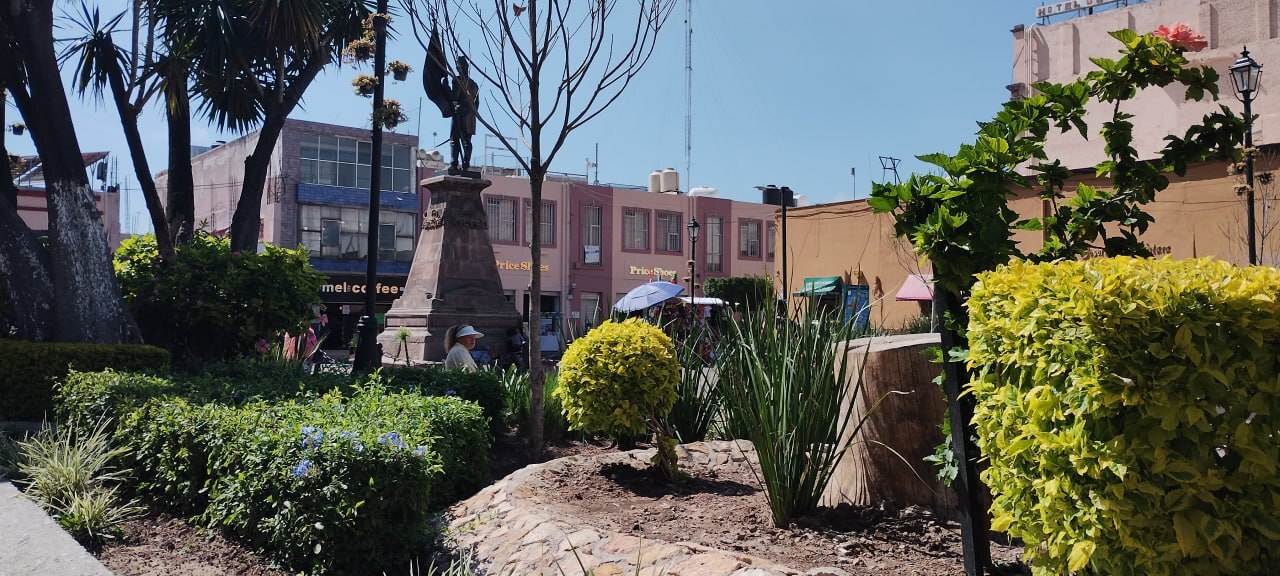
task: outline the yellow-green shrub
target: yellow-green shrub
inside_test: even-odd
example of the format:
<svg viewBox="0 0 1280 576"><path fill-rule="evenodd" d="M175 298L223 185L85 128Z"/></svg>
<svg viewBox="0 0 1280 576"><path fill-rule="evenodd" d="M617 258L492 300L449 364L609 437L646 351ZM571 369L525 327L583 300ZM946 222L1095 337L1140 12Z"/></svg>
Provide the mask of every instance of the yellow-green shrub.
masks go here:
<svg viewBox="0 0 1280 576"><path fill-rule="evenodd" d="M644 434L656 419L664 418L674 404L681 370L671 340L656 327L634 318L621 323L608 321L576 340L569 346L560 363L559 384L554 393L561 401L572 429L593 432L636 434Z"/></svg>
<svg viewBox="0 0 1280 576"><path fill-rule="evenodd" d="M1120 258L1038 265L1015 263L980 276L969 303L970 366L978 374L971 384L979 444L990 465L982 476L993 492L992 527L1024 540L1036 574L1271 574L1280 559L1280 377L1280 269L1242 268L1211 260L1153 260Z"/></svg>

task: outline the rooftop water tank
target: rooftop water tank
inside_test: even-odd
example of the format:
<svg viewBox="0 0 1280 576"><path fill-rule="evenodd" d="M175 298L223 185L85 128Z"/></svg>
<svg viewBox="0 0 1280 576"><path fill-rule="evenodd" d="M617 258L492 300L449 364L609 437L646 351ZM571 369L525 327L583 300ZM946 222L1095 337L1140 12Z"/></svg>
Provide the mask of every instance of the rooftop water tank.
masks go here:
<svg viewBox="0 0 1280 576"><path fill-rule="evenodd" d="M651 172L648 178L648 191L652 193L658 193L662 192L661 179L662 175L661 171L656 170Z"/></svg>
<svg viewBox="0 0 1280 576"><path fill-rule="evenodd" d="M679 176L677 171L673 168L666 168L661 173L661 192L666 193L676 193L680 191Z"/></svg>
<svg viewBox="0 0 1280 576"><path fill-rule="evenodd" d="M689 192L690 196L718 197L718 190L714 187L694 187Z"/></svg>

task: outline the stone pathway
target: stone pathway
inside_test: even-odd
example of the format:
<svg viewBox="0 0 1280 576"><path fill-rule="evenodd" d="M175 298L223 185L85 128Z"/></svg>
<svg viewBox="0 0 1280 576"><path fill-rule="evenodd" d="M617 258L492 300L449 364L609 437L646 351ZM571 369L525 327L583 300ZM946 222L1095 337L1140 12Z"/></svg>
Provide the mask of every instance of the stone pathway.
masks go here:
<svg viewBox="0 0 1280 576"><path fill-rule="evenodd" d="M49 575L84 576L111 576L111 572L104 567L82 547L36 504L25 497L8 481L0 479L0 576L26 576Z"/></svg>
<svg viewBox="0 0 1280 576"><path fill-rule="evenodd" d="M523 468L451 508L447 515L446 546L471 558L478 575L513 575L582 576L588 573L598 576L787 576L803 574L811 576L848 576L839 568L817 568L803 573L758 557L710 548L690 542L672 543L593 528L590 519L549 513L539 507L529 481L543 471L558 471L589 460L605 464L637 461L648 463L655 453L653 449L589 456L573 456ZM746 459L757 465L754 447L747 441L716 441L677 446L680 462L723 464Z"/></svg>

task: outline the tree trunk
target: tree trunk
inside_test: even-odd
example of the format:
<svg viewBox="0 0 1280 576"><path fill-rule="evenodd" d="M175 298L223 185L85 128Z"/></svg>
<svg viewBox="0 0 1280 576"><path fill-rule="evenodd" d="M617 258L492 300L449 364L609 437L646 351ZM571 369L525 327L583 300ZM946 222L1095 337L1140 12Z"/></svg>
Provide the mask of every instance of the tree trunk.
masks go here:
<svg viewBox="0 0 1280 576"><path fill-rule="evenodd" d="M16 205L9 202L8 193L0 195L0 277L4 282L13 314L15 337L23 340L34 341L45 341L51 337L54 324L54 292L49 270L48 253L37 237L26 225L17 212ZM4 180L0 185L16 192L5 159Z"/></svg>
<svg viewBox="0 0 1280 576"><path fill-rule="evenodd" d="M256 251L259 238L262 209L261 204L274 149L284 125L285 116L274 109L268 116L261 129L253 153L245 159L245 168L241 192L233 218L230 232L232 251Z"/></svg>
<svg viewBox="0 0 1280 576"><path fill-rule="evenodd" d="M932 381L940 373L940 366L931 362L924 352L929 347L940 345L938 334L914 334L860 339L853 342L847 354L849 398L844 410L852 409L852 423L866 418L860 430L848 429L842 442L852 442L849 450L836 468L824 494L823 504L833 507L843 502L858 506L875 506L885 502L899 509L913 505L925 507L945 517L955 517L957 504L953 492L937 481L935 468L925 460L944 439L940 426L947 405L941 389Z"/></svg>
<svg viewBox="0 0 1280 576"><path fill-rule="evenodd" d="M138 127L138 111L130 105L129 96L119 64L111 56L107 56L104 62L113 97L134 168L155 233L158 253L163 260L171 261L175 255L174 247L162 204L149 165Z"/></svg>
<svg viewBox="0 0 1280 576"><path fill-rule="evenodd" d="M136 327L124 308L111 265L105 227L91 192L53 45L52 26L52 0L41 0L17 7L18 13L10 12L13 33L20 50L28 93L15 99L28 127L42 162L49 215L49 251L54 302L53 340L78 341L113 343L136 340ZM33 279L19 278L24 283Z"/></svg>
<svg viewBox="0 0 1280 576"><path fill-rule="evenodd" d="M170 233L176 245L187 245L193 240L195 222L194 187L190 156L191 134L191 121L189 95L185 81L186 74L181 74L182 82L171 82L165 92L165 106L169 140L169 163L167 183L167 219Z"/></svg>
<svg viewBox="0 0 1280 576"><path fill-rule="evenodd" d="M541 236L540 223L542 188L545 178L545 168L530 173L532 225L530 250L531 256L531 275L529 293L529 334L531 335L529 348L530 428L530 450L535 459L541 456L544 445L544 393L545 373L541 362L540 341L538 334L540 334L541 298Z"/></svg>

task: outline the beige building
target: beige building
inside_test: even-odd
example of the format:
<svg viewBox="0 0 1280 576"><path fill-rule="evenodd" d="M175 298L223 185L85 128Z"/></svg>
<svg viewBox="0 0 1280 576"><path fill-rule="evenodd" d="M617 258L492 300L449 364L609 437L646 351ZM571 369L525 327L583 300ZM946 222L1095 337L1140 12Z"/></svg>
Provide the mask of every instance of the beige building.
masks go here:
<svg viewBox="0 0 1280 576"><path fill-rule="evenodd" d="M1147 89L1121 107L1135 116L1135 144L1142 157L1155 158L1167 134L1180 134L1222 103L1243 114L1227 71L1245 45L1263 67L1280 66L1280 4L1272 0L1161 0L1123 6L1046 25L1018 26L1013 31L1014 95L1029 95L1030 85L1037 82L1067 82L1096 68L1088 58L1115 56L1119 44L1106 32L1127 28L1143 33L1182 21L1206 36L1208 48L1190 55L1192 64L1213 67L1221 76L1218 102L1185 102L1182 89ZM896 299L912 290L912 274L929 274L929 267L912 254L910 246L894 237L892 215L874 215L865 200L789 210L789 245L791 285L802 286L803 279L838 276L845 282L869 286L872 324L895 327L928 310L928 301ZM1233 190L1242 177L1228 173L1227 163L1208 163L1192 167L1184 177L1170 176L1172 185L1145 208L1156 220L1142 238L1155 255L1177 258L1210 257L1246 264L1245 200ZM1258 115L1253 132L1254 142L1263 149L1257 167L1257 200L1259 259L1263 265L1280 265L1280 194L1270 172L1280 167L1280 129L1267 131L1269 123L1280 122L1280 94L1273 89L1278 76L1265 74L1252 110ZM1104 158L1099 128L1112 110L1090 105L1090 136L1051 133L1047 146L1049 158L1058 158L1078 174L1076 181L1102 187L1110 183L1094 178L1092 167ZM1010 200L1012 209L1027 217L1045 216L1047 206L1032 194ZM1037 249L1042 239L1038 232L1018 232L1016 237L1025 252ZM805 299L794 295L793 303Z"/></svg>

